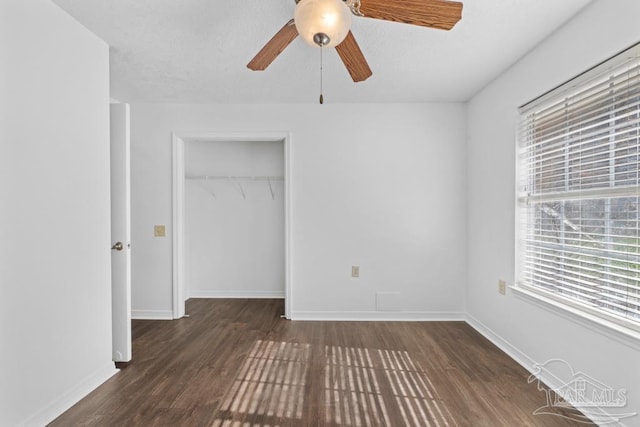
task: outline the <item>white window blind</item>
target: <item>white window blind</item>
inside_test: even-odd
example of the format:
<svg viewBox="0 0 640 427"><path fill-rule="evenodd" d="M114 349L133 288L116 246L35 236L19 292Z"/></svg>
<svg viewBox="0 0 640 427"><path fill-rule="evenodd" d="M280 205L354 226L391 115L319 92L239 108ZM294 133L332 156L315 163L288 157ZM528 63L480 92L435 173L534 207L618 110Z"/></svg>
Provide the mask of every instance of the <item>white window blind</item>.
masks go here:
<svg viewBox="0 0 640 427"><path fill-rule="evenodd" d="M521 108L518 138L518 258L517 285L572 307L640 331L640 241L638 213L640 194L640 49L634 47Z"/></svg>

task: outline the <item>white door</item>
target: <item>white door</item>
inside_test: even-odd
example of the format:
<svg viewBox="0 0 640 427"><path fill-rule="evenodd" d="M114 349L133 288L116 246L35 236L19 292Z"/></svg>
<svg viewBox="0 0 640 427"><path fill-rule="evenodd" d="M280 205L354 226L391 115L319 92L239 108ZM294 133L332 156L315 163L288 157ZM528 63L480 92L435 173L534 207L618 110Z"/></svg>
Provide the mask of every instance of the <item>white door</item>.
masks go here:
<svg viewBox="0 0 640 427"><path fill-rule="evenodd" d="M112 254L112 357L115 362L128 362L132 359L131 340L131 303L130 298L131 290L130 245L130 142L129 135L130 129L128 104L111 104L110 108L111 156L111 224Z"/></svg>

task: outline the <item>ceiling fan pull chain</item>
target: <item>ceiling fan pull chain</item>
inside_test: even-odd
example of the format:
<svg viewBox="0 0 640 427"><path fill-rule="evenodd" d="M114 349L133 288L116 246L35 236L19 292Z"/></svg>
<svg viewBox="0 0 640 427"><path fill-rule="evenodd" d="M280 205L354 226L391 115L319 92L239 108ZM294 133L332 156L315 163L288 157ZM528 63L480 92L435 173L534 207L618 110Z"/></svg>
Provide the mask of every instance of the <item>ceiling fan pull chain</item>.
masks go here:
<svg viewBox="0 0 640 427"><path fill-rule="evenodd" d="M319 103L322 104L324 103L323 92L323 48L321 44L320 49L320 92Z"/></svg>

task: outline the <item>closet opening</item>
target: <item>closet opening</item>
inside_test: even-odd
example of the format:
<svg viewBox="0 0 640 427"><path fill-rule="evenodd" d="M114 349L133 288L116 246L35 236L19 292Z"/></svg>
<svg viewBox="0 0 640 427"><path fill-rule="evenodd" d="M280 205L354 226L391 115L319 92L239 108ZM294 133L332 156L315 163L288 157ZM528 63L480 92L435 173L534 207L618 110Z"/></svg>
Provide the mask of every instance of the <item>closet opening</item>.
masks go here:
<svg viewBox="0 0 640 427"><path fill-rule="evenodd" d="M290 249L290 137L289 133L231 133L173 134L173 318L185 317L185 301L190 298L284 298L285 318L291 318Z"/></svg>

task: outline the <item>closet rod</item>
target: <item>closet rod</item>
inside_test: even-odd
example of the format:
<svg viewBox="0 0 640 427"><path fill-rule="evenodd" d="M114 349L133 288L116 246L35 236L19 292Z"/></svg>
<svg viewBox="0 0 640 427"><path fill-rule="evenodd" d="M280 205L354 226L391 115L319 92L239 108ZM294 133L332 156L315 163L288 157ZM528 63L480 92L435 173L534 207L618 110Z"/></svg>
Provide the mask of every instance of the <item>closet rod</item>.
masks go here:
<svg viewBox="0 0 640 427"><path fill-rule="evenodd" d="M241 182L262 181L272 182L275 181L284 181L284 176L221 176L199 175L186 175L185 177L186 179L195 180L222 181L232 181L236 182L243 181Z"/></svg>

